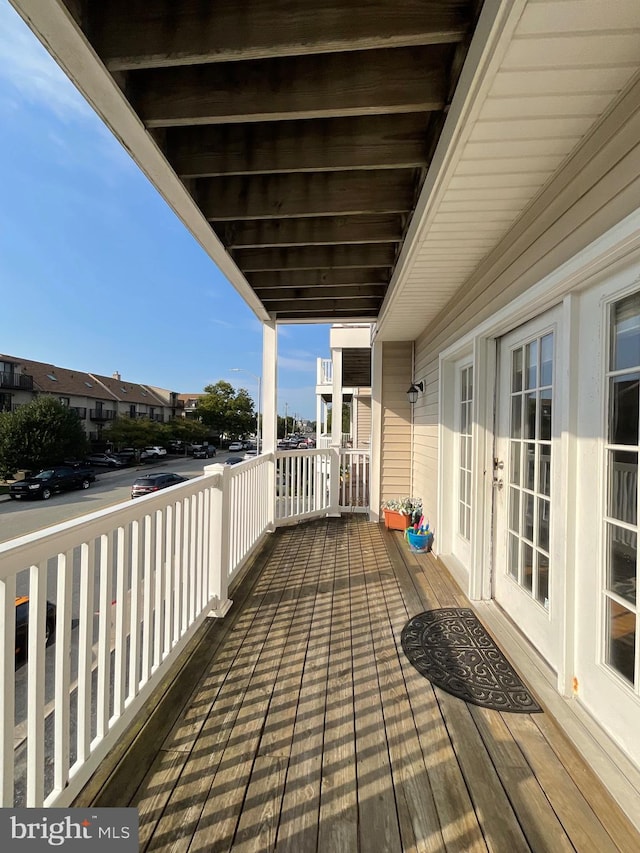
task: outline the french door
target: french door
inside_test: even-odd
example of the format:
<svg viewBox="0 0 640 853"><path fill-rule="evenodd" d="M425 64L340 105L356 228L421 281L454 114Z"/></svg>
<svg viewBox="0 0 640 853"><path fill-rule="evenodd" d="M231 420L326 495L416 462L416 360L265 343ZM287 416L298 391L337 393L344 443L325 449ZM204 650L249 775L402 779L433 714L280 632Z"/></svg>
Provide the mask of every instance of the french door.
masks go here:
<svg viewBox="0 0 640 853"><path fill-rule="evenodd" d="M554 309L501 338L498 349L498 389L496 415L494 473L494 551L492 585L494 597L548 662L556 669L559 664L562 622L564 610L562 568L553 561L554 509L559 489L556 473L559 469L560 433L557 412L557 401L561 392L558 359L561 310Z"/></svg>

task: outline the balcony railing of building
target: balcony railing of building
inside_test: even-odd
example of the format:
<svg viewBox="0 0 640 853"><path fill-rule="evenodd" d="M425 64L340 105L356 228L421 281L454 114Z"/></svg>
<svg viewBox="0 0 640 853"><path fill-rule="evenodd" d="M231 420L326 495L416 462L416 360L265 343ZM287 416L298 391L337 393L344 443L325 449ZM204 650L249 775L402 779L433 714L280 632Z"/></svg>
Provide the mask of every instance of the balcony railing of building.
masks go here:
<svg viewBox="0 0 640 853"><path fill-rule="evenodd" d="M317 378L316 385L331 385L333 381L333 367L331 359L319 359L317 361Z"/></svg>
<svg viewBox="0 0 640 853"><path fill-rule="evenodd" d="M116 412L114 410L92 409L90 412L90 419L97 422L113 420L116 416Z"/></svg>
<svg viewBox="0 0 640 853"><path fill-rule="evenodd" d="M207 615L223 616L231 604L227 597L228 586L267 533L280 525L321 515L368 511L369 459L367 452L317 449L265 454L234 466L208 465L203 476L147 497L121 504L0 545L0 706L0 803L4 806L60 806L69 805L138 712ZM18 679L15 663L15 597L29 594L29 621L25 678ZM55 644L51 649L46 645L48 600L56 607ZM337 505L331 506L333 477L339 478Z"/></svg>
<svg viewBox="0 0 640 853"><path fill-rule="evenodd" d="M11 371L2 371L0 374L0 388L7 389L16 390L33 391L33 376Z"/></svg>
<svg viewBox="0 0 640 853"><path fill-rule="evenodd" d="M331 446L331 436L327 434L322 434L317 437L317 448L327 448ZM341 447L346 449L352 447L353 443L353 438L351 433L341 433Z"/></svg>

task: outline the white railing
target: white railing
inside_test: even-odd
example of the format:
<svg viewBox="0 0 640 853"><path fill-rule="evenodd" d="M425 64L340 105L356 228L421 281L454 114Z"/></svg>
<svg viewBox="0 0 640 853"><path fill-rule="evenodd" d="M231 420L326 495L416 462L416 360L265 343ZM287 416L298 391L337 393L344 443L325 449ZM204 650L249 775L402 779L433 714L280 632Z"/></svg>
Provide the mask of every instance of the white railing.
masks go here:
<svg viewBox="0 0 640 853"><path fill-rule="evenodd" d="M317 385L331 385L333 381L333 367L331 359L321 359L320 357L317 361Z"/></svg>
<svg viewBox="0 0 640 853"><path fill-rule="evenodd" d="M368 512L369 508L370 460L370 452L363 450L342 450L340 452L340 496L339 500L341 512Z"/></svg>
<svg viewBox="0 0 640 853"><path fill-rule="evenodd" d="M330 465L331 455L330 450L317 449L310 450L283 451L276 454L275 478L276 496L276 523L292 519L307 518L328 513L330 505Z"/></svg>
<svg viewBox="0 0 640 853"><path fill-rule="evenodd" d="M322 434L317 437L316 447L320 448L330 448L332 439L330 435ZM352 437L351 433L341 433L341 447L346 448L350 448L352 445Z"/></svg>
<svg viewBox="0 0 640 853"><path fill-rule="evenodd" d="M207 615L223 616L229 609L228 584L274 525L344 511L365 511L368 498L369 468L367 452L314 449L265 454L234 466L208 465L204 476L143 498L130 501L0 545L0 783L0 806L64 806L70 804L140 710L151 693ZM26 665L16 667L16 596L29 595L28 657ZM49 603L55 607L55 642L47 646L48 626L53 615ZM339 496L331 506L336 481L340 477Z"/></svg>

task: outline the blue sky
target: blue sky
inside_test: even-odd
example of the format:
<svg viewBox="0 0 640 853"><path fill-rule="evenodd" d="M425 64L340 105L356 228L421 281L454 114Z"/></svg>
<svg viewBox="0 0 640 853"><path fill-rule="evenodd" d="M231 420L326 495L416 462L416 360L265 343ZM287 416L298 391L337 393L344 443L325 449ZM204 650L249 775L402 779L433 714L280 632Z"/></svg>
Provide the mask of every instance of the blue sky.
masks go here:
<svg viewBox="0 0 640 853"><path fill-rule="evenodd" d="M0 345L0 352L106 375L119 371L124 379L192 393L221 378L256 395L261 365L262 335L260 322L177 218L8 3L0 0ZM279 329L279 411L315 419L316 357L329 357L328 326L288 326Z"/></svg>

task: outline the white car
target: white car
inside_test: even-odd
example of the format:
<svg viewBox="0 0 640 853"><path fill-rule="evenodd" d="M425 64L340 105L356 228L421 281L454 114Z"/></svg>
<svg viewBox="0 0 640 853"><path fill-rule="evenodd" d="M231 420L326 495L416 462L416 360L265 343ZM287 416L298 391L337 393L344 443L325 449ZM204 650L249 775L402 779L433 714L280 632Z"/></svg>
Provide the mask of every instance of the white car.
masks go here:
<svg viewBox="0 0 640 853"><path fill-rule="evenodd" d="M158 458L167 454L167 450L163 447L157 446L151 446L145 448L143 452L146 458Z"/></svg>
<svg viewBox="0 0 640 853"><path fill-rule="evenodd" d="M229 452L238 452L243 450L244 449L243 444L242 442L238 441L231 443L228 448Z"/></svg>

